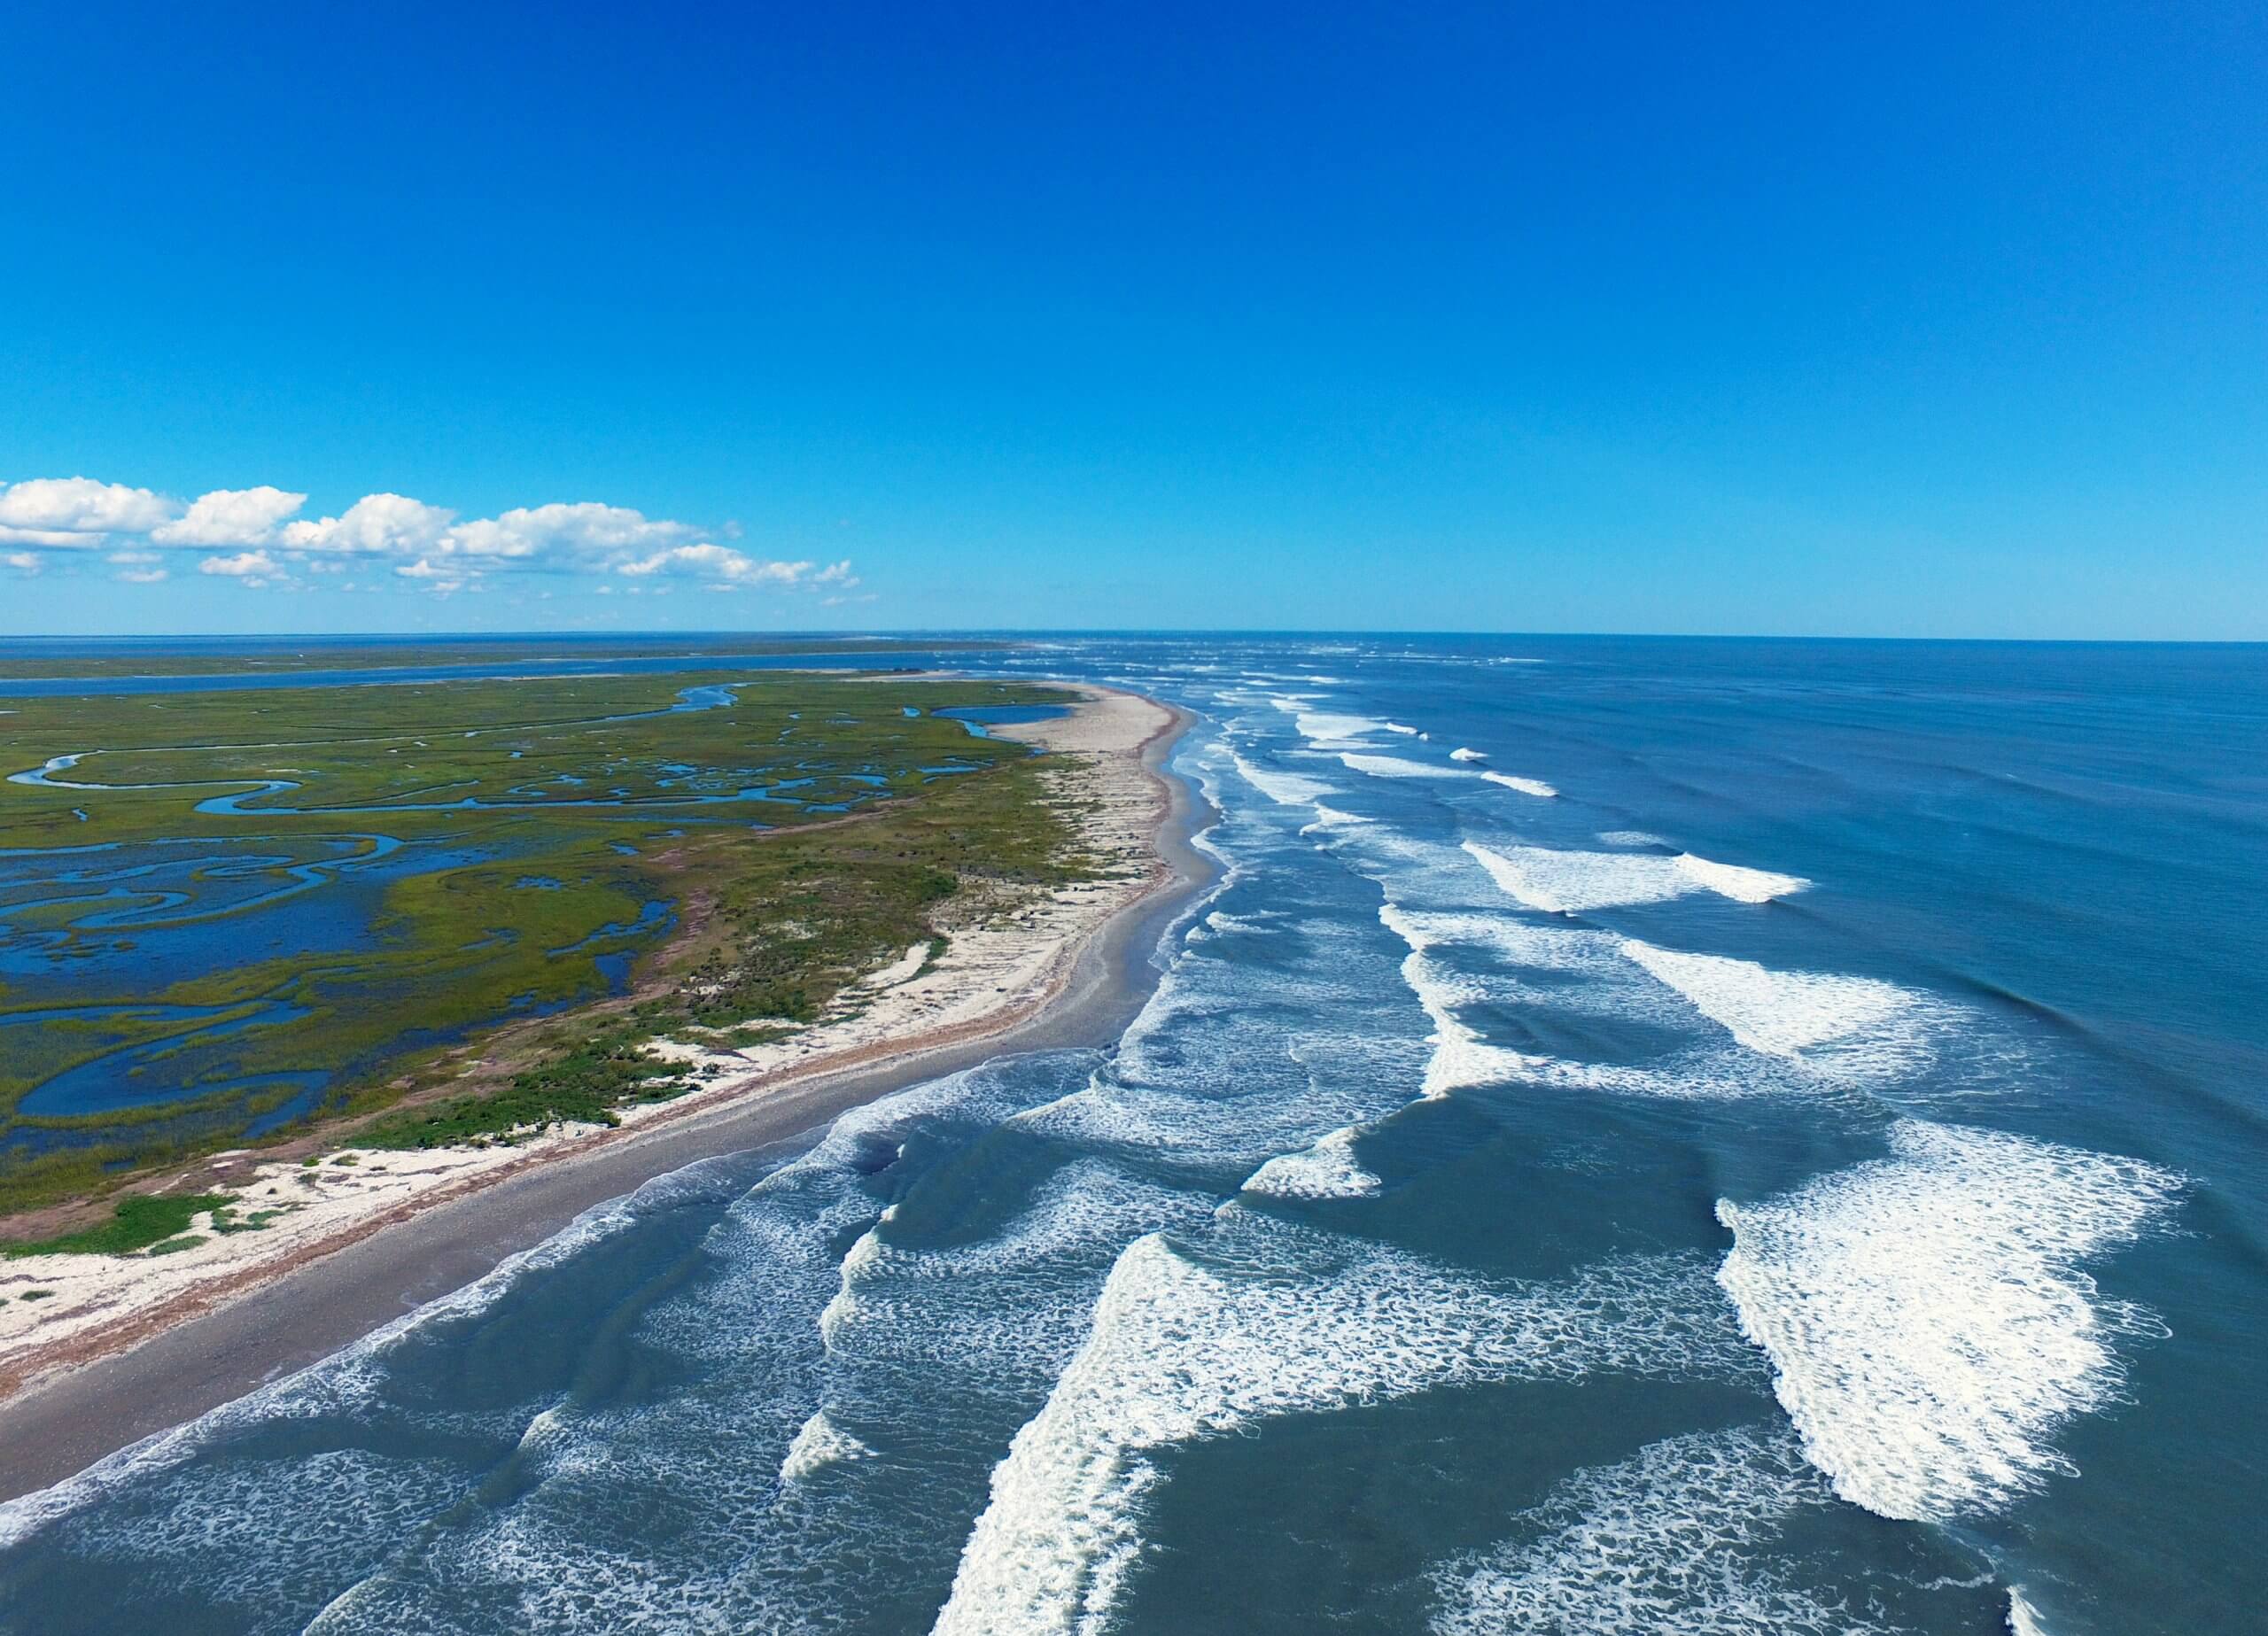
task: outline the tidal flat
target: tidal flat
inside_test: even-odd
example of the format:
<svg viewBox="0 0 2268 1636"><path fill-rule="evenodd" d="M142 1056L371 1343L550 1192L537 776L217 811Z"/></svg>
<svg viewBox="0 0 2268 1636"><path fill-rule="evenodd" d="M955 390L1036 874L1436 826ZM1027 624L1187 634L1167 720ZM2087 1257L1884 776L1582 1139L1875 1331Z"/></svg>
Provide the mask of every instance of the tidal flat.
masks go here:
<svg viewBox="0 0 2268 1636"><path fill-rule="evenodd" d="M1084 866L1064 815L1042 801L1029 748L936 712L1045 709L1072 696L1044 686L917 677L718 671L0 700L0 1206L36 1234L83 1227L72 1208L153 1165L338 1127L366 1144L410 1146L494 1138L559 1120L610 1121L617 1105L678 1094L687 1082L641 1043L671 1030L740 1039L808 1022L848 983L922 938L940 902L983 884L1046 885L1078 878Z"/></svg>

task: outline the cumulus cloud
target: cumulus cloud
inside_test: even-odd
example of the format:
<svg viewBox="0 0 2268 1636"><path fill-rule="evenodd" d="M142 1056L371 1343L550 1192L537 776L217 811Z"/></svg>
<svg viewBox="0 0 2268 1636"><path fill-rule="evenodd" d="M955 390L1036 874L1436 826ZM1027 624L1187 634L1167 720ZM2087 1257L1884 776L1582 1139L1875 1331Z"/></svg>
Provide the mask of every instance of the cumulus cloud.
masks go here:
<svg viewBox="0 0 2268 1636"><path fill-rule="evenodd" d="M35 478L0 486L0 540L53 547L95 547L110 532L144 532L168 521L175 508L174 503L151 491L81 477Z"/></svg>
<svg viewBox="0 0 2268 1636"><path fill-rule="evenodd" d="M206 557L198 563L199 572L206 575L240 578L255 583L280 576L283 570L280 564L264 550L248 550L232 555Z"/></svg>
<svg viewBox="0 0 2268 1636"><path fill-rule="evenodd" d="M278 525L303 505L308 496L266 485L240 490L214 490L196 499L183 516L149 530L149 539L159 546L211 547L257 547L274 542Z"/></svg>
<svg viewBox="0 0 2268 1636"><path fill-rule="evenodd" d="M338 516L285 523L278 536L285 546L299 550L408 554L431 551L445 539L455 512L392 492L368 494Z"/></svg>
<svg viewBox="0 0 2268 1636"><path fill-rule="evenodd" d="M392 558L394 575L439 593L485 588L490 575L517 570L626 576L656 595L672 580L695 578L717 589L767 588L824 592L830 605L858 583L848 563L771 560L714 541L703 527L595 501L551 502L468 520L451 509L394 492L368 493L335 516L299 517L307 495L272 485L211 490L185 503L151 490L74 477L0 483L0 544L34 547L0 559L21 574L39 572L49 551L126 546L107 554L119 579L145 584L167 577L167 552L206 551L198 571L255 585L286 579L296 571L336 574L355 559ZM741 530L728 522L720 536L736 539Z"/></svg>
<svg viewBox="0 0 2268 1636"><path fill-rule="evenodd" d="M133 584L146 584L161 582L169 578L169 570L163 568L122 569L113 577L120 582Z"/></svg>
<svg viewBox="0 0 2268 1636"><path fill-rule="evenodd" d="M822 569L810 561L787 562L759 559L734 549L706 542L671 548L615 564L617 574L639 578L664 575L701 577L723 588L752 585L798 586L856 585L847 560Z"/></svg>
<svg viewBox="0 0 2268 1636"><path fill-rule="evenodd" d="M700 531L687 524L664 519L649 519L639 510L589 501L508 509L494 519L468 521L453 530L449 539L454 550L469 555L520 558L562 553L590 558L606 554L665 547L694 539Z"/></svg>

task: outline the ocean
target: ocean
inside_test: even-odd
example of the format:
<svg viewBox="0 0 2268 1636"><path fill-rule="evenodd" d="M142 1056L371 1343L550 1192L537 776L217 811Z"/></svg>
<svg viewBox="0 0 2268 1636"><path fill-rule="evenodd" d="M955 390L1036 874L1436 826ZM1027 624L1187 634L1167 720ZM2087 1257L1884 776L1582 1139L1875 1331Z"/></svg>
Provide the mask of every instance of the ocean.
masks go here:
<svg viewBox="0 0 2268 1636"><path fill-rule="evenodd" d="M1138 687L1198 713L1172 764L1210 799L1218 882L1165 932L1150 1003L1109 1050L1008 1057L855 1111L804 1144L702 1164L589 1213L555 1240L327 1361L0 1510L0 1625L12 1632L2233 1632L2258 1631L2268 1584L2258 1521L2268 1490L2268 648L1736 640L1165 637L1061 640L958 662L991 674L1082 677Z"/></svg>

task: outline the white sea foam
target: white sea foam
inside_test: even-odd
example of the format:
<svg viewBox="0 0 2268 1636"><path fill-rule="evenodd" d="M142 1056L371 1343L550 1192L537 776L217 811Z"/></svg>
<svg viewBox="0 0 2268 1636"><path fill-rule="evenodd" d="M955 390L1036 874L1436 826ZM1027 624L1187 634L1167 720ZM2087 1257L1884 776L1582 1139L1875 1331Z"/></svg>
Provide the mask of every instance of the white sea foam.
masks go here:
<svg viewBox="0 0 2268 1636"><path fill-rule="evenodd" d="M1342 750L1338 758L1351 770L1378 777L1392 779L1479 779L1534 796L1550 798L1559 794L1554 787L1542 780L1511 775L1490 770L1475 771L1464 766L1448 766L1392 756ZM1452 756L1452 761L1476 759L1461 754Z"/></svg>
<svg viewBox="0 0 2268 1636"><path fill-rule="evenodd" d="M2039 1615L2029 1601L2022 1586L2011 1586L2008 1592L2006 1622L2010 1636L2047 1636L2047 1628Z"/></svg>
<svg viewBox="0 0 2268 1636"><path fill-rule="evenodd" d="M523 1279L570 1260L586 1249L633 1226L645 1206L701 1184L695 1171L656 1179L629 1196L593 1207L545 1242L508 1258L482 1277L389 1322L332 1356L259 1388L183 1425L154 1434L113 1454L66 1482L0 1504L0 1550L12 1547L43 1528L129 1486L145 1484L230 1437L266 1422L351 1413L375 1402L384 1379L385 1357L408 1337L435 1323L475 1317L495 1306Z"/></svg>
<svg viewBox="0 0 2268 1636"><path fill-rule="evenodd" d="M1548 912L1580 913L1596 909L1666 901L1705 889L1741 902L1761 903L1802 889L1810 883L1799 878L1710 862L1684 853L1670 858L1657 855L1565 850L1528 846L1491 847L1467 840L1463 849L1480 863L1503 892L1530 908Z"/></svg>
<svg viewBox="0 0 2268 1636"><path fill-rule="evenodd" d="M1560 850L1528 846L1494 848L1467 840L1463 849L1479 862L1503 892L1527 907L1547 912L1576 913L1596 908L1667 900L1694 890L1692 882L1675 870L1670 859L1655 857Z"/></svg>
<svg viewBox="0 0 2268 1636"><path fill-rule="evenodd" d="M1301 834L1369 826L1374 820L1318 802L1316 806L1317 818L1302 829Z"/></svg>
<svg viewBox="0 0 2268 1636"><path fill-rule="evenodd" d="M1401 973L1434 1027L1426 1043L1433 1048L1421 1087L1424 1096L1439 1097L1456 1089L1515 1078L1525 1057L1487 1043L1478 1031L1455 1016L1456 1006L1486 996L1475 985L1430 958L1425 951L1438 942L1453 939L1454 933L1445 934L1441 917L1410 915L1389 902L1380 907L1379 919L1408 944L1410 951L1402 963Z"/></svg>
<svg viewBox="0 0 2268 1636"><path fill-rule="evenodd" d="M1199 944L1179 955L1111 1059L1071 1093L1016 1117L1017 1128L1091 1148L1208 1172L1233 1168L1233 1176L1205 1175L1203 1185L1223 1191L1272 1158L1309 1145L1336 1128L1368 1120L1400 1104L1420 1071L1423 1051L1393 985L1393 968L1373 937L1328 915L1292 919L1293 904L1279 900L1285 926L1270 945L1284 958L1263 963L1209 956L1230 943Z"/></svg>
<svg viewBox="0 0 2268 1636"><path fill-rule="evenodd" d="M1079 1344L1094 1285L1078 1283L1078 1267L1091 1264L1097 1282L1123 1244L1163 1226L1196 1221L1210 1207L1208 1198L1147 1182L1099 1159L1079 1159L1051 1176L1019 1215L983 1238L951 1245L898 1245L878 1230L865 1235L843 1260L839 1288L820 1318L820 1334L832 1360L951 1373L962 1385L1007 1384L1026 1391L1051 1380Z"/></svg>
<svg viewBox="0 0 2268 1636"><path fill-rule="evenodd" d="M1927 1053L1921 1021L1932 1008L1921 996L1887 982L1839 974L1775 971L1749 960L1669 950L1635 939L1621 942L1620 951L1753 1051L1817 1066L1886 1074L1907 1070Z"/></svg>
<svg viewBox="0 0 2268 1636"><path fill-rule="evenodd" d="M1303 711L1295 717L1295 727L1314 748L1331 750L1359 747L1372 735L1386 731L1386 723L1374 717L1320 711Z"/></svg>
<svg viewBox="0 0 2268 1636"><path fill-rule="evenodd" d="M1573 1379L1601 1369L1674 1377L1728 1368L1729 1330L1697 1305L1684 1263L1661 1260L1607 1262L1563 1283L1495 1283L1401 1252L1230 1210L1205 1261L1156 1235L1138 1240L1121 1255L1098 1302L1091 1337L993 1473L990 1501L969 1537L937 1632L988 1635L1104 1629L1138 1555L1145 1503L1162 1479L1151 1452L1292 1412L1321 1410L1449 1384L1517 1378Z"/></svg>
<svg viewBox="0 0 2268 1636"><path fill-rule="evenodd" d="M1305 1150L1272 1158L1243 1183L1243 1191L1299 1198L1360 1198L1378 1194L1381 1179L1361 1166L1353 1151L1358 1130L1351 1126L1329 1134Z"/></svg>
<svg viewBox="0 0 2268 1636"><path fill-rule="evenodd" d="M1479 775L1481 779L1530 795L1545 798L1556 797L1559 793L1554 786L1542 780L1506 774L1494 771L1483 771Z"/></svg>
<svg viewBox="0 0 2268 1636"><path fill-rule="evenodd" d="M1388 720L1383 724L1386 731L1397 734L1418 737L1423 737L1418 729Z"/></svg>
<svg viewBox="0 0 2268 1636"><path fill-rule="evenodd" d="M1350 769L1377 777L1397 779L1430 779L1462 778L1472 776L1460 770L1396 757L1378 755L1342 752L1338 758Z"/></svg>
<svg viewBox="0 0 2268 1636"><path fill-rule="evenodd" d="M1259 768L1241 756L1231 753L1231 759L1239 775L1274 802L1283 805L1307 805L1336 793L1329 784L1302 775Z"/></svg>
<svg viewBox="0 0 2268 1636"><path fill-rule="evenodd" d="M2066 1464L2050 1440L2067 1419L2110 1401L2123 1379L2112 1337L2148 1326L2147 1314L2101 1299L2078 1264L2135 1237L2170 1201L2179 1178L2149 1166L2005 1134L1907 1120L1891 1131L1891 1156L1821 1177L1777 1200L1717 1207L1735 1242L1718 1275L1749 1337L1775 1363L1779 1399L1802 1435L1806 1453L1844 1497L1889 1518L1942 1520L2000 1508Z"/></svg>
<svg viewBox="0 0 2268 1636"><path fill-rule="evenodd" d="M1462 763L1477 763L1485 761L1487 757L1481 752L1469 747L1461 747L1450 752L1450 760Z"/></svg>
<svg viewBox="0 0 2268 1636"><path fill-rule="evenodd" d="M781 1482L801 1482L823 1469L848 1462L874 1458L874 1449L835 1426L824 1408L810 1415L790 1445L779 1471Z"/></svg>
<svg viewBox="0 0 2268 1636"><path fill-rule="evenodd" d="M1632 830L1601 831L1596 837L1601 842L1612 846L1633 847L1660 847L1668 845L1660 837L1649 832Z"/></svg>
<svg viewBox="0 0 2268 1636"><path fill-rule="evenodd" d="M1441 1604L1432 1626L1440 1636L1496 1636L1515 1631L1612 1636L1672 1631L1679 1636L1861 1636L1883 1628L1794 1584L1767 1559L1790 1516L1804 1508L1829 1504L1832 1496L1786 1433L1741 1429L1682 1437L1651 1445L1626 1462L1579 1471L1553 1488L1541 1504L1512 1519L1520 1526L1514 1541L1446 1564L1432 1576Z"/></svg>
<svg viewBox="0 0 2268 1636"><path fill-rule="evenodd" d="M1645 1022L1669 1029L1689 1027L1699 1005L1653 973L1641 973L1629 950L1652 948L1599 932L1542 923L1515 914L1405 910L1389 901L1379 918L1410 948L1402 974L1434 1027L1422 1087L1427 1097L1515 1082L1613 1095L1712 1100L1786 1094L1813 1097L1852 1076L1881 1079L1902 1071L1927 1054L1932 1035L1922 1026L1932 1006L1912 996L1907 1012L1871 1028L1861 1027L1856 1002L1837 1012L1826 994L1805 991L1781 992L1772 986L1779 975L1755 968L1763 980L1739 1014L1758 1037L1783 1047L1808 1034L1819 1036L1802 1055L1791 1050L1759 1063L1747 1042L1700 1039L1651 1064L1587 1063L1537 1055L1492 1043L1456 1012L1477 1002L1535 1005ZM1541 985L1518 975L1475 976L1429 957L1431 950L1462 947L1553 979Z"/></svg>
<svg viewBox="0 0 2268 1636"><path fill-rule="evenodd" d="M1674 860L1677 869L1700 885L1726 897L1744 903L1761 903L1803 890L1812 883L1799 877L1713 862L1689 853L1679 853Z"/></svg>
<svg viewBox="0 0 2268 1636"><path fill-rule="evenodd" d="M1478 1030L1456 1017L1455 1007L1485 996L1481 991L1453 974L1419 951L1414 951L1403 961L1402 974L1434 1027L1427 1043L1433 1047L1421 1087L1426 1097L1442 1097L1454 1090L1516 1079L1534 1058L1487 1042Z"/></svg>

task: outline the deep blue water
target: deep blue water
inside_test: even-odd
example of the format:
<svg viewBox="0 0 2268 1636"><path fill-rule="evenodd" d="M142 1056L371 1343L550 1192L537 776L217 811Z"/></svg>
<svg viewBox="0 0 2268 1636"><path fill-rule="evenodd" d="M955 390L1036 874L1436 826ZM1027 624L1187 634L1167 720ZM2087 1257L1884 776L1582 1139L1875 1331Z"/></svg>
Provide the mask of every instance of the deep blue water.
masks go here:
<svg viewBox="0 0 2268 1636"><path fill-rule="evenodd" d="M541 1251L327 1363L0 1516L0 1612L11 1630L444 1631L2057 1632L2249 1632L2268 1597L2257 1534L2268 1442L2256 1361L2268 1351L2268 934L2257 883L2268 824L2268 649L1659 640L1066 640L990 667L1134 684L1201 714L1176 764L1213 797L1223 882L1165 937L1158 995L1111 1050L1011 1058L851 1113L808 1149L701 1166L595 1213Z"/></svg>

